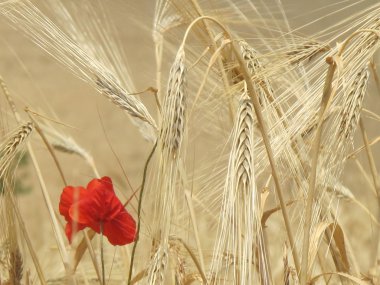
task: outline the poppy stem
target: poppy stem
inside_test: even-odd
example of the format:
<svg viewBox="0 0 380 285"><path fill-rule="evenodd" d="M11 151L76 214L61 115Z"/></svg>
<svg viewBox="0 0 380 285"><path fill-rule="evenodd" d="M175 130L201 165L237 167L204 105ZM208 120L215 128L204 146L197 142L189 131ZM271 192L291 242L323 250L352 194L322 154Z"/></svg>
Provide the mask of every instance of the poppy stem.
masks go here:
<svg viewBox="0 0 380 285"><path fill-rule="evenodd" d="M129 273L128 280L127 284L130 285L131 283L133 267L135 255L136 250L139 239L141 216L142 201L144 189L145 187L146 178L148 167L149 164L157 147L158 141L156 141L148 157L144 167L143 178L142 182L141 187L138 204L138 213L137 226L135 242L133 246L131 257Z"/></svg>
<svg viewBox="0 0 380 285"><path fill-rule="evenodd" d="M105 285L105 271L104 260L104 256L103 239L103 224L104 223L100 222L100 239L101 253L100 251L101 256L102 272L102 285Z"/></svg>

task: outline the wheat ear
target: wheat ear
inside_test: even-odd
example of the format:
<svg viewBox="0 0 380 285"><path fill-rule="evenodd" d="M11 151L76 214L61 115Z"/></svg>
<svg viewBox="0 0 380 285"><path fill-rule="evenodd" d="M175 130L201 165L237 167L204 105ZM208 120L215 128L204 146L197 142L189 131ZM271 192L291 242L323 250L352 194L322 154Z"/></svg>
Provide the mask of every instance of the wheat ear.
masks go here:
<svg viewBox="0 0 380 285"><path fill-rule="evenodd" d="M31 122L27 122L16 129L9 137L9 138L4 141L0 147L0 177L4 177L5 174L10 164L15 156L17 152L27 139L34 128L33 124Z"/></svg>
<svg viewBox="0 0 380 285"><path fill-rule="evenodd" d="M166 95L163 102L162 109L162 126L158 144L161 150L159 165L159 173L157 184L159 188L155 194L155 215L161 224L155 226L154 237L159 242L154 259L149 268L148 280L152 282L156 279L158 283L165 275L167 262L163 260L161 262L159 258L165 258L168 247L169 238L175 207L174 205L178 195L178 183L180 178L179 169L179 164L181 164L181 154L183 141L185 136L186 100L185 91L186 77L185 54L184 49L181 47L178 51L173 64L170 70L169 79Z"/></svg>
<svg viewBox="0 0 380 285"><path fill-rule="evenodd" d="M254 281L260 279L262 284L271 284L268 268L260 220L260 199L257 192L254 168L254 110L253 105L245 92L240 100L239 107L236 118L236 122L233 131L233 141L230 155L226 185L224 190L223 197L222 211L220 217L218 236L211 267L212 277L221 282L226 282L231 267L233 278L233 284L254 284ZM253 257L254 257L257 249L259 256L259 277L254 277ZM226 252L231 253L234 257L233 264L222 264L222 255ZM223 273L218 272L222 266L225 268Z"/></svg>

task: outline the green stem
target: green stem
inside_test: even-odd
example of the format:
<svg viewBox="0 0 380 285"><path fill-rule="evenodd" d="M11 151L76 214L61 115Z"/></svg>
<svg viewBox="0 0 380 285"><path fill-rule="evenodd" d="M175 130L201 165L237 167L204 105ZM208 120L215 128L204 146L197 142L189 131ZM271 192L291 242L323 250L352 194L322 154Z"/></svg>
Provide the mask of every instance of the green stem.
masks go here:
<svg viewBox="0 0 380 285"><path fill-rule="evenodd" d="M139 242L139 237L141 225L141 215L142 201L146 180L147 170L150 162L156 149L158 142L156 141L149 155L144 167L143 178L142 182L141 187L138 204L138 215L137 226L135 243L134 243L131 256L130 266L128 280L127 284L130 285L131 283L133 267L135 254L137 246L138 240Z"/></svg>

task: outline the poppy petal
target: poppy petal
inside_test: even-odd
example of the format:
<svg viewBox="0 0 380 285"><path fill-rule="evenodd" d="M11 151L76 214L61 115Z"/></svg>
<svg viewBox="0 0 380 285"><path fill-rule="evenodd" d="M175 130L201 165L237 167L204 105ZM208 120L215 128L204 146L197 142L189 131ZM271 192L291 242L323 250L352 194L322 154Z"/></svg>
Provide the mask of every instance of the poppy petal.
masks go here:
<svg viewBox="0 0 380 285"><path fill-rule="evenodd" d="M90 191L98 190L100 189L104 190L105 189L111 192L114 192L112 181L110 177L105 176L100 179L94 179L89 182L87 186L87 189Z"/></svg>
<svg viewBox="0 0 380 285"><path fill-rule="evenodd" d="M73 204L81 199L86 196L87 192L85 188L81 187L78 187L69 186L65 187L62 193L60 198L59 209L60 214L64 216L66 221L70 221L69 210L70 208Z"/></svg>
<svg viewBox="0 0 380 285"><path fill-rule="evenodd" d="M68 222L65 227L65 233L68 239L70 244L71 244L73 235L73 224L72 222ZM85 228L86 226L82 224L77 223L76 226L76 232L77 232Z"/></svg>
<svg viewBox="0 0 380 285"><path fill-rule="evenodd" d="M136 223L132 216L124 209L124 210L120 212L115 218L109 221L104 223L104 234L112 245L125 245L134 241L136 237Z"/></svg>
<svg viewBox="0 0 380 285"><path fill-rule="evenodd" d="M101 208L101 204L98 203L98 200L92 199L92 197L88 197L85 199L83 199L78 202L70 207L69 212L70 219L77 222L77 223L84 224L91 227L94 224L100 223L99 216L99 211Z"/></svg>
<svg viewBox="0 0 380 285"><path fill-rule="evenodd" d="M104 195L104 193L102 194L104 201L106 201L103 213L104 213L104 216L102 217L102 221L106 222L113 219L122 211L124 211L124 208L122 204L115 194L111 195Z"/></svg>
<svg viewBox="0 0 380 285"><path fill-rule="evenodd" d="M78 222L83 224L92 225L96 223L105 222L111 220L115 217L124 209L122 204L113 192L110 192L104 189L97 189L88 196L72 206L69 211L70 218Z"/></svg>
<svg viewBox="0 0 380 285"><path fill-rule="evenodd" d="M100 181L109 181L106 183L101 182L95 180L95 179L90 182L89 188L88 195L78 203L78 210L80 213L78 218L73 218L73 210L71 210L70 215L71 217L80 223L89 224L96 222L105 222L110 220L114 218L118 213L124 209L122 204L113 191L112 182L109 178L105 177Z"/></svg>
<svg viewBox="0 0 380 285"><path fill-rule="evenodd" d="M98 211L98 219L101 221L105 221L111 219L116 216L123 207L121 203L116 196L113 187L112 181L110 177L105 176L100 179L93 179L87 186L88 191L91 193L91 198L97 201L93 205L99 206Z"/></svg>

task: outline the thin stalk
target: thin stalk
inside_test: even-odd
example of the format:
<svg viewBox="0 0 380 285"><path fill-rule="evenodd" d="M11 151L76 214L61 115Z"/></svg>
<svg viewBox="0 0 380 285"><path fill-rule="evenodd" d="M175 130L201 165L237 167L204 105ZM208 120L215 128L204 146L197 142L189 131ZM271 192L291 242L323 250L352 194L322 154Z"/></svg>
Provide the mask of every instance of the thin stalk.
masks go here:
<svg viewBox="0 0 380 285"><path fill-rule="evenodd" d="M371 70L375 81L378 93L379 95L380 93L380 82L375 63L372 60L369 65L370 65Z"/></svg>
<svg viewBox="0 0 380 285"><path fill-rule="evenodd" d="M313 207L315 194L315 189L317 168L320 144L321 140L322 128L324 120L324 116L326 111L329 104L332 91L332 85L334 74L336 69L336 65L334 61L329 57L326 62L330 65L327 73L321 102L318 117L318 123L315 136L312 147L312 160L311 171L309 181L309 189L307 197L307 201L306 205L304 227L303 245L302 252L302 261L300 275L300 284L305 285L307 281L308 269L308 256L310 244L310 234L312 218Z"/></svg>
<svg viewBox="0 0 380 285"><path fill-rule="evenodd" d="M324 259L325 258L324 255L321 254L320 250L317 251L317 256L318 260L321 270L322 273L328 272ZM325 275L323 275L325 282L325 284L328 284L329 282L329 280L327 276Z"/></svg>
<svg viewBox="0 0 380 285"><path fill-rule="evenodd" d="M156 69L156 79L155 77L157 90L158 91L156 94L157 99L156 99L159 103L161 100L161 88L162 68L163 48L164 40L162 35L160 33L159 37L157 32L157 36L153 36L154 43L155 47L155 51ZM157 110L157 115L160 115L160 111L158 107ZM158 120L160 120L162 116L158 116ZM162 122L158 122L159 124Z"/></svg>
<svg viewBox="0 0 380 285"><path fill-rule="evenodd" d="M195 214L194 207L192 202L192 198L190 192L186 191L185 190L185 195L187 204L189 209L191 219L193 226L194 232L198 250L199 257L203 273L204 271L205 273L205 266L203 254L200 240L199 236L199 232L197 227Z"/></svg>
<svg viewBox="0 0 380 285"><path fill-rule="evenodd" d="M139 237L141 225L141 218L142 200L145 187L147 172L149 164L152 158L158 144L158 141L156 141L149 155L145 164L143 174L143 178L140 192L138 204L137 223L136 237L135 242L133 246L131 257L129 273L127 285L131 285L132 274L135 255L136 250L138 241L139 241Z"/></svg>
<svg viewBox="0 0 380 285"><path fill-rule="evenodd" d="M34 124L37 131L47 148L54 161L55 164L60 174L62 180L65 186L68 185L67 181L65 177L62 169L59 162L51 145L44 134L38 123L30 114L28 108L25 109L25 110L31 120Z"/></svg>
<svg viewBox="0 0 380 285"><path fill-rule="evenodd" d="M371 150L369 141L365 128L363 121L360 118L359 123L363 140L369 164L374 186L375 187L378 198L380 197L380 183L377 168L376 166L374 157ZM380 204L380 199L379 201L379 206Z"/></svg>
<svg viewBox="0 0 380 285"><path fill-rule="evenodd" d="M104 223L100 222L100 252L101 256L102 274L102 285L105 285L105 273L104 256L104 250L103 233L103 224Z"/></svg>
<svg viewBox="0 0 380 285"><path fill-rule="evenodd" d="M372 182L371 183L371 179L366 171L363 166L357 158L355 157L354 159L356 166L360 172L361 175L364 179L368 185L369 187L369 189L376 198L376 194L377 196L376 190Z"/></svg>
<svg viewBox="0 0 380 285"><path fill-rule="evenodd" d="M60 254L63 262L65 266L66 270L68 270L68 255L66 251L64 242L62 236L60 232L60 227L57 219L55 215L54 209L45 183L39 166L33 150L28 141L27 145L29 154L33 163L38 179L46 205L48 209L50 218L57 242Z"/></svg>
<svg viewBox="0 0 380 285"><path fill-rule="evenodd" d="M98 278L100 282L101 278L99 268L96 258L94 250L92 246L91 241L95 235L94 231L90 229L90 230L86 231L84 230L83 232L84 236L82 240L78 246L77 245L76 251L74 257L74 261L73 268L74 272L75 272L87 248Z"/></svg>
<svg viewBox="0 0 380 285"><path fill-rule="evenodd" d="M362 136L367 156L373 181L373 185L375 189L378 205L378 221L380 218L380 183L378 173L373 155L369 144L369 140L366 132L364 124L362 119L360 117L359 123ZM376 253L375 259L375 263L379 254L379 241L380 233L378 228L377 227L376 234L376 238L377 236L376 243L376 248L374 252Z"/></svg>
<svg viewBox="0 0 380 285"><path fill-rule="evenodd" d="M363 150L366 149L366 145L365 144L359 147L355 150L350 153L346 158L346 159L350 159L354 157L358 154ZM378 137L377 137L368 143L368 146L372 146L378 143L379 141L380 143L380 136Z"/></svg>

